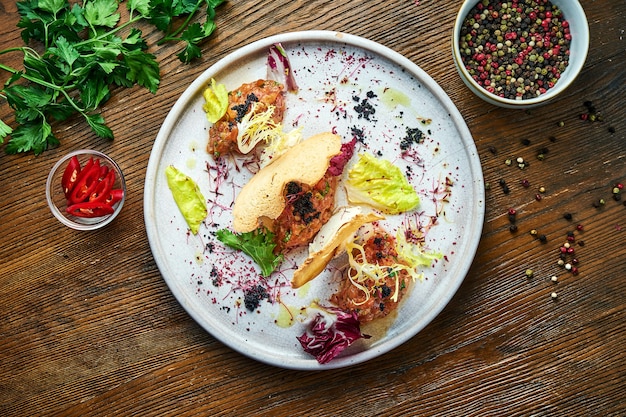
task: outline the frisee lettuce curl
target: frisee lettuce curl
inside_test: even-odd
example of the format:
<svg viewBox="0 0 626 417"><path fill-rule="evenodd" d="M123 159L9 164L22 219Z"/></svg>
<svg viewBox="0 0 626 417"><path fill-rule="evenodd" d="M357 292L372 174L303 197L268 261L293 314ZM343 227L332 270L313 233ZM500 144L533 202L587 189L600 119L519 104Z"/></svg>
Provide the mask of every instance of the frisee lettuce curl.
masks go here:
<svg viewBox="0 0 626 417"><path fill-rule="evenodd" d="M333 359L346 348L358 339L371 337L360 332L360 325L356 312L347 312L341 309L334 307L327 307L315 304L311 306L316 312L316 313L303 334L297 338L305 351L315 357L319 364L323 364L327 363Z"/></svg>
<svg viewBox="0 0 626 417"><path fill-rule="evenodd" d="M346 184L346 189L349 201L354 204L366 204L388 214L397 214L411 210L417 207L420 202L419 197L400 169L387 160L375 157L369 153L361 153L357 162L348 172L348 178Z"/></svg>
<svg viewBox="0 0 626 417"><path fill-rule="evenodd" d="M244 116L238 125L238 131L237 142L239 151L244 154L251 152L259 143L265 144L260 157L260 166L263 167L269 164L292 147L302 141L302 126L287 132L284 131L282 125L273 121L273 116L275 107L270 105L265 111L257 111L258 102L252 103L250 111Z"/></svg>
<svg viewBox="0 0 626 417"><path fill-rule="evenodd" d="M203 107L207 118L210 123L216 123L226 113L228 106L228 92L225 85L216 83L215 79L211 78L211 85L203 91L203 96L205 100Z"/></svg>
<svg viewBox="0 0 626 417"><path fill-rule="evenodd" d="M281 134L273 136L270 141L263 149L260 158L260 167L264 167L275 160L289 149L303 140L302 133L303 128L302 126L287 132L281 131Z"/></svg>
<svg viewBox="0 0 626 417"><path fill-rule="evenodd" d="M192 233L197 234L200 225L208 213L206 206L206 201L201 192L197 184L189 177L170 164L165 170L168 186L178 207L186 221Z"/></svg>
<svg viewBox="0 0 626 417"><path fill-rule="evenodd" d="M424 252L421 245L409 242L406 238L406 233L402 230L398 230L396 237L396 250L399 258L417 273L417 269L422 266L430 266L434 260L438 260L442 258L443 254L436 252ZM423 274L419 274L420 278L424 275Z"/></svg>
<svg viewBox="0 0 626 417"><path fill-rule="evenodd" d="M258 143L269 143L273 141L275 137L282 135L282 125L273 121L273 114L276 107L269 105L265 111L257 111L258 102L253 102L250 109L237 125L238 129L237 143L239 151L243 154L247 154L253 150Z"/></svg>

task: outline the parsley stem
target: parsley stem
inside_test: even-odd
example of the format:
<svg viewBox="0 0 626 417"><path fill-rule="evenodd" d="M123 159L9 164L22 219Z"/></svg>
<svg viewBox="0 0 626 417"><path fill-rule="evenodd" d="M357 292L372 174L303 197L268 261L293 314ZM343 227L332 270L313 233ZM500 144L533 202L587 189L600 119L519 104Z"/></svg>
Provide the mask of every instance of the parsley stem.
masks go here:
<svg viewBox="0 0 626 417"><path fill-rule="evenodd" d="M21 73L20 76L25 79L32 82L51 89L58 91L62 91L64 87L57 86L39 78L33 77L25 73ZM12 68L0 63L0 69L8 72L12 74L19 74L21 71Z"/></svg>
<svg viewBox="0 0 626 417"><path fill-rule="evenodd" d="M51 83L39 78L31 76L13 68L0 63L0 69L12 74L20 74L20 77L24 79L39 85L53 90L61 93L67 100L70 105L78 112L82 114L85 112L85 109L80 108L72 98L66 91L74 86L59 86L55 84ZM25 48L11 48L4 50L0 51L0 55L7 52L16 51L20 51L26 53Z"/></svg>
<svg viewBox="0 0 626 417"><path fill-rule="evenodd" d="M91 37L79 42L77 42L73 45L78 46L82 46L87 45L94 42L100 42L106 39L112 35L114 35L122 29L142 19L141 15L133 17L126 22L120 24L116 27L107 32L101 34L97 36Z"/></svg>
<svg viewBox="0 0 626 417"><path fill-rule="evenodd" d="M176 40L181 40L178 36L181 32L185 30L203 2L205 0L199 0L196 4L194 8L188 14L184 22L175 30L165 35L162 39L157 42L157 45L161 45L169 41Z"/></svg>

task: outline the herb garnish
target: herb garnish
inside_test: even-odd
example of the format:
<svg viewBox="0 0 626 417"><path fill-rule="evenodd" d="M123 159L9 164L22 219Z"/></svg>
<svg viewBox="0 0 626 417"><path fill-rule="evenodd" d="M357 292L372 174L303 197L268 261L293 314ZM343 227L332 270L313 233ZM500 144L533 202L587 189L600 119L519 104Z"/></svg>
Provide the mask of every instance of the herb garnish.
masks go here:
<svg viewBox="0 0 626 417"><path fill-rule="evenodd" d="M12 135L4 151L10 154L33 151L36 155L60 143L52 131L51 122L65 120L75 114L81 115L98 137L113 139L113 133L97 110L110 96L110 87L123 87L142 86L152 93L156 92L160 81L159 66L154 55L146 52L147 46L140 30L132 26L144 18L166 33L160 43L170 41L183 41L186 47L177 55L182 62L188 62L200 56L199 42L210 35L215 28L215 8L225 0L199 0L192 2L185 0L128 0L127 5L129 12L127 21L121 22L118 0L90 0L72 4L67 0L25 0L16 3L21 18L17 26L22 28L21 37L27 46L31 41L42 44L38 51L28 46L8 48L0 51L0 55L15 52L23 53L23 70L16 69L0 63L0 69L11 74L0 92L0 97L5 99L14 111L17 126L14 130L0 119L0 144L8 135ZM207 17L203 25L190 22L204 2L207 7ZM182 24L173 29L176 18L187 18Z"/></svg>
<svg viewBox="0 0 626 417"><path fill-rule="evenodd" d="M216 232L216 237L224 244L234 249L240 250L252 258L261 269L262 275L266 277L270 275L283 260L284 258L282 254L275 255L274 251L276 244L274 240L275 235L268 230L260 228L250 232L236 234L226 229L221 229Z"/></svg>

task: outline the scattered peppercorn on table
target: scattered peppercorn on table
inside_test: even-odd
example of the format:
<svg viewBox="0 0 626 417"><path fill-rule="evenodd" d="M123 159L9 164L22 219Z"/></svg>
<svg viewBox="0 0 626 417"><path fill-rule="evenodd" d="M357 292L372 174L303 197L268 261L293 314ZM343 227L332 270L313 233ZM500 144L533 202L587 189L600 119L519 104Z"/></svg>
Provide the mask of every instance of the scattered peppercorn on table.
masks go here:
<svg viewBox="0 0 626 417"><path fill-rule="evenodd" d="M588 19L591 38L588 57L580 76L555 101L527 111L493 107L472 94L455 71L450 45L457 6L444 0L399 2L284 2L261 0L253 4L229 1L215 8L215 32L198 46L203 54L188 64L179 60L181 44L160 42L161 34L145 21L137 23L160 70L160 82L155 95L143 88L114 87L95 114L102 114L115 139L99 138L81 116L52 121L51 128L60 144L39 153L6 154L7 137L0 153L0 242L4 252L0 276L0 416L214 415L356 415L517 415L588 416L625 415L626 357L626 113L624 106L626 2L615 0L580 0ZM443 88L462 115L474 139L482 167L485 186L485 220L478 251L463 284L440 314L414 337L383 355L350 367L314 372L300 371L266 365L230 349L198 325L169 290L152 255L143 216L143 191L148 161L156 135L171 108L192 81L220 59L248 43L283 32L320 29L351 33L385 45L417 64ZM55 219L45 203L46 179L53 165L65 155L79 149L95 149L112 157L122 169L126 183L125 205L115 220L102 229L86 232L69 229ZM0 66L22 69L23 54L10 49L23 46L17 4L12 0L0 0L0 52ZM0 119L12 128L25 121L0 95ZM0 83L6 83L12 73L0 69ZM129 17L124 6L119 9L123 20ZM188 47L185 57L195 56L195 49ZM72 60L70 47L62 53ZM144 14L144 6L132 2Z"/></svg>

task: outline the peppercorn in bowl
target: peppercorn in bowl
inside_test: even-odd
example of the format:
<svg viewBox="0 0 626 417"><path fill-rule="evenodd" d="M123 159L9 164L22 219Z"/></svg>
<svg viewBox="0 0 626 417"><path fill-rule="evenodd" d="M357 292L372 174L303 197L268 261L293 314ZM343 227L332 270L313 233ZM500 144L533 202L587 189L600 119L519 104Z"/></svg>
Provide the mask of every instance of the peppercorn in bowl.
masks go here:
<svg viewBox="0 0 626 417"><path fill-rule="evenodd" d="M462 4L455 21L452 45L454 62L463 82L479 97L494 105L507 108L530 108L544 104L554 99L571 84L580 72L585 62L589 46L589 28L584 11L577 0L467 0Z"/></svg>
<svg viewBox="0 0 626 417"><path fill-rule="evenodd" d="M94 230L109 224L120 212L124 203L126 195L126 188L124 176L120 167L115 161L103 153L92 150L79 150L67 154L54 165L49 174L46 184L46 198L52 213L61 223L73 229L80 230Z"/></svg>

